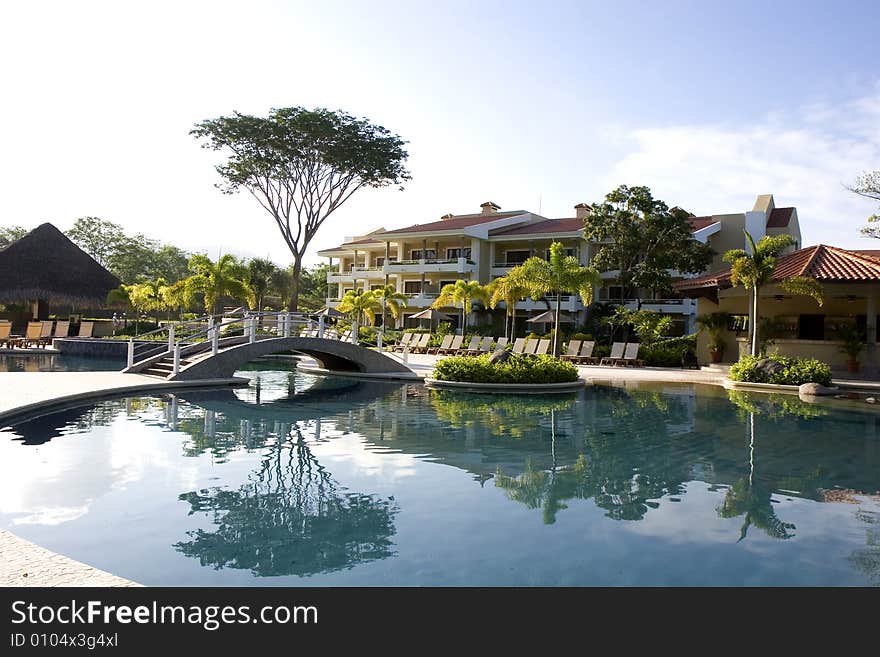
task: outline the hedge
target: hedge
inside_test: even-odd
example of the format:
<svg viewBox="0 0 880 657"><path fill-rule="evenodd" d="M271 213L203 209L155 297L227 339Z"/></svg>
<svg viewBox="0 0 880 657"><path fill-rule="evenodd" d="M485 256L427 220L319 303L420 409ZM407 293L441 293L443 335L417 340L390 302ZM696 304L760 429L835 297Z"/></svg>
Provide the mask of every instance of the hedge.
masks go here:
<svg viewBox="0 0 880 657"><path fill-rule="evenodd" d="M782 385L799 385L812 382L827 386L831 386L831 371L828 365L815 359L799 358L774 355L769 357L751 356L745 356L738 362L731 366L729 378L734 381L777 384ZM781 366L778 371L771 373L769 370L777 366Z"/></svg>
<svg viewBox="0 0 880 657"><path fill-rule="evenodd" d="M551 356L512 356L504 362L491 363L489 354L477 357L457 356L441 359L435 366L433 377L438 380L458 382L516 384L538 384L573 382L578 380L578 368L571 363L559 360Z"/></svg>

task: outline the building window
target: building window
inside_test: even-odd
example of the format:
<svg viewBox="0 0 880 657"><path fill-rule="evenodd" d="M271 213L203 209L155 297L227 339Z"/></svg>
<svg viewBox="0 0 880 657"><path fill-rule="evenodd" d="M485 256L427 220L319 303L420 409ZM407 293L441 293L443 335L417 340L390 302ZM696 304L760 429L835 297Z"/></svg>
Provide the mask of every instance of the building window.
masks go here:
<svg viewBox="0 0 880 657"><path fill-rule="evenodd" d="M825 321L825 315L819 314L800 314L798 320L798 339L809 340L825 340L825 335L824 327Z"/></svg>
<svg viewBox="0 0 880 657"><path fill-rule="evenodd" d="M428 249L423 251L422 249L415 249L411 251L411 260L419 260L423 258L429 260L436 259L436 249ZM426 254L423 256L422 254Z"/></svg>
<svg viewBox="0 0 880 657"><path fill-rule="evenodd" d="M373 284L370 286L370 290L373 291L379 290L383 288L384 286L380 284Z"/></svg>
<svg viewBox="0 0 880 657"><path fill-rule="evenodd" d="M409 294L421 294L421 281L404 281L404 293Z"/></svg>
<svg viewBox="0 0 880 657"><path fill-rule="evenodd" d="M383 267L385 263L385 258L383 257L378 257L376 258L375 259L375 265L378 269L378 267Z"/></svg>
<svg viewBox="0 0 880 657"><path fill-rule="evenodd" d="M446 248L446 258L451 259L466 258L470 260L472 248L468 247L463 248L458 247L454 248Z"/></svg>
<svg viewBox="0 0 880 657"><path fill-rule="evenodd" d="M505 252L505 262L509 265L516 265L521 264L527 260L530 256L530 250L509 250Z"/></svg>
<svg viewBox="0 0 880 657"><path fill-rule="evenodd" d="M609 286L605 289L607 290L606 294L607 294L606 298L610 300L623 300L623 286L614 286Z"/></svg>

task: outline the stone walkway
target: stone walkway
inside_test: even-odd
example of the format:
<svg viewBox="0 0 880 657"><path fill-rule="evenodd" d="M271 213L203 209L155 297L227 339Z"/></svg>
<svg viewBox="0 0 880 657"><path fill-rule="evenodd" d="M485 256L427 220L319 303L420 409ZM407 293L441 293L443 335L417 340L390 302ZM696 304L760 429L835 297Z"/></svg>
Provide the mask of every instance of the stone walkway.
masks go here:
<svg viewBox="0 0 880 657"><path fill-rule="evenodd" d="M0 586L9 587L86 586L107 587L141 586L136 583L100 570L51 551L16 536L8 531L0 529Z"/></svg>

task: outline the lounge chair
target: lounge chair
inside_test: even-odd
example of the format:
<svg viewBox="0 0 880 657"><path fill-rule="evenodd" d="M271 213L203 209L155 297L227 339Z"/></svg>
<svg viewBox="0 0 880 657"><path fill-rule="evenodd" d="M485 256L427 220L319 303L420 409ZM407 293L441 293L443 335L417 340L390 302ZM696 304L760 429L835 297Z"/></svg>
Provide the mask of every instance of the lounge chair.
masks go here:
<svg viewBox="0 0 880 657"><path fill-rule="evenodd" d="M500 350L504 350L507 346L509 341L507 337L499 337L496 342L495 347L495 351Z"/></svg>
<svg viewBox="0 0 880 657"><path fill-rule="evenodd" d="M452 345L452 341L455 336L449 334L444 336L441 343L438 347L432 347L428 349L428 354L436 354L441 352L441 350L446 350Z"/></svg>
<svg viewBox="0 0 880 657"><path fill-rule="evenodd" d="M640 367L644 366L644 361L638 358L638 353L640 345L639 343L628 343L626 346L624 356L613 364L618 365Z"/></svg>
<svg viewBox="0 0 880 657"><path fill-rule="evenodd" d="M595 341L583 341L580 352L574 360L580 364L595 364L600 360L592 355L595 345Z"/></svg>
<svg viewBox="0 0 880 657"><path fill-rule="evenodd" d="M0 321L0 348L8 345L13 346L17 338L11 338L11 332L12 324L8 321Z"/></svg>
<svg viewBox="0 0 880 657"><path fill-rule="evenodd" d="M410 343L410 351L414 353L427 353L428 349L428 345L431 338L432 337L430 333L425 333L417 336L416 341Z"/></svg>
<svg viewBox="0 0 880 657"><path fill-rule="evenodd" d="M523 355L526 344L526 338L516 338L511 351L512 355Z"/></svg>
<svg viewBox="0 0 880 657"><path fill-rule="evenodd" d="M438 349L436 353L441 354L454 354L458 352L461 348L463 340L463 336L459 335L453 336L453 338L448 348L442 348Z"/></svg>
<svg viewBox="0 0 880 657"><path fill-rule="evenodd" d="M551 340L547 339L542 339L538 341L538 343L534 355L547 355L551 344Z"/></svg>
<svg viewBox="0 0 880 657"><path fill-rule="evenodd" d="M613 365L623 357L625 349L626 343L618 342L613 343L610 355L601 359L600 365Z"/></svg>
<svg viewBox="0 0 880 657"><path fill-rule="evenodd" d="M26 348L33 344L34 345L40 344L39 343L42 331L42 322L36 321L30 321L27 326L25 335L16 340L17 347Z"/></svg>
<svg viewBox="0 0 880 657"><path fill-rule="evenodd" d="M339 339L344 342L350 342L351 340L351 331L350 329L343 332Z"/></svg>
<svg viewBox="0 0 880 657"><path fill-rule="evenodd" d="M560 355L560 359L564 360L575 361L578 356L581 347L582 341L580 340L571 340L568 344L565 354Z"/></svg>
<svg viewBox="0 0 880 657"><path fill-rule="evenodd" d="M54 338L64 338L68 337L69 331L69 321L57 321L55 328Z"/></svg>
<svg viewBox="0 0 880 657"><path fill-rule="evenodd" d="M89 321L85 321L80 323L78 337L83 338L88 338L92 337L93 330L94 326L94 322Z"/></svg>
<svg viewBox="0 0 880 657"><path fill-rule="evenodd" d="M469 343L467 347L459 350L459 353L465 355L477 352L481 340L480 336L473 336Z"/></svg>
<svg viewBox="0 0 880 657"><path fill-rule="evenodd" d="M480 355L491 351L494 340L494 338L490 336L487 336L482 338L475 355Z"/></svg>
<svg viewBox="0 0 880 657"><path fill-rule="evenodd" d="M524 355L534 355L540 340L532 338L534 339L526 339L525 346L523 352Z"/></svg>
<svg viewBox="0 0 880 657"><path fill-rule="evenodd" d="M402 352L407 347L414 336L414 334L409 332L404 332L398 343L392 346L392 351L398 351Z"/></svg>

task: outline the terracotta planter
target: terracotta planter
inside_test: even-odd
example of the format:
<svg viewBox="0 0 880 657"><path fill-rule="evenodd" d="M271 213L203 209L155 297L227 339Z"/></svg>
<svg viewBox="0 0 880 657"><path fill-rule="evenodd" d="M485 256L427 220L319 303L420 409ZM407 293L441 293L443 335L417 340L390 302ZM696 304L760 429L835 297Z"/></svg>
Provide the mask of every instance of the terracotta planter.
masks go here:
<svg viewBox="0 0 880 657"><path fill-rule="evenodd" d="M859 370L859 361L855 359L851 359L847 361L847 371L850 373L857 373Z"/></svg>
<svg viewBox="0 0 880 657"><path fill-rule="evenodd" d="M722 363L723 351L710 350L710 357L712 363Z"/></svg>

